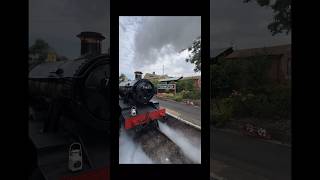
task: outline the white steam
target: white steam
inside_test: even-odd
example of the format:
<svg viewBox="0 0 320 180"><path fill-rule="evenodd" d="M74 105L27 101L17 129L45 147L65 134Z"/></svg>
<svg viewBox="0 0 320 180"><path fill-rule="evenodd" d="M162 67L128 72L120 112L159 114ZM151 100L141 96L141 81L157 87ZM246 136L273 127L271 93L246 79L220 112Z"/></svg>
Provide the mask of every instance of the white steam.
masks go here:
<svg viewBox="0 0 320 180"><path fill-rule="evenodd" d="M119 164L151 164L153 163L151 159L147 156L140 146L134 142L130 136L129 136L122 128L120 132L119 145Z"/></svg>
<svg viewBox="0 0 320 180"><path fill-rule="evenodd" d="M165 124L159 121L159 126L160 130L178 146L180 147L184 154L194 162L197 163L201 164L201 145L197 146L192 143L183 133L177 130L175 130L171 128Z"/></svg>

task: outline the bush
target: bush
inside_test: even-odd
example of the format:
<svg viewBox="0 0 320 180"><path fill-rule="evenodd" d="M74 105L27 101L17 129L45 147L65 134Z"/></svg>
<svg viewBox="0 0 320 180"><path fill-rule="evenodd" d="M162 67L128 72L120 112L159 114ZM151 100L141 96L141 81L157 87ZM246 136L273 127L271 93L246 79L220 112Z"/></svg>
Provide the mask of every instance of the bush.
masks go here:
<svg viewBox="0 0 320 180"><path fill-rule="evenodd" d="M269 100L275 110L274 113L275 116L279 118L287 118L287 119L291 118L291 88L289 85L286 85L282 86L278 86L271 88L270 89Z"/></svg>
<svg viewBox="0 0 320 180"><path fill-rule="evenodd" d="M216 104L211 101L211 111L210 118L214 125L218 127L223 126L231 119L247 118L276 120L279 119L291 119L291 90L290 86L286 85L280 85L282 86L277 86L267 87L263 92L265 93L256 93L245 91L241 92L239 91L234 91L229 97L225 97L219 100L215 99L220 108L218 108Z"/></svg>
<svg viewBox="0 0 320 180"><path fill-rule="evenodd" d="M182 95L182 98L185 99L194 99L192 100L196 99L200 99L201 97L201 92L202 91L198 90L189 91L184 90L179 93L176 93Z"/></svg>
<svg viewBox="0 0 320 180"><path fill-rule="evenodd" d="M272 61L265 56L259 56L251 58L245 58L237 60L218 59L217 63L211 65L211 87L216 96L220 96L221 97L226 96L231 93L233 89L241 90L242 89L257 89L270 83L267 73Z"/></svg>
<svg viewBox="0 0 320 180"><path fill-rule="evenodd" d="M233 110L232 103L230 98L226 98L222 100L219 103L219 108L214 104L211 105L212 109L211 110L211 120L215 126L219 127L223 126L232 118Z"/></svg>
<svg viewBox="0 0 320 180"><path fill-rule="evenodd" d="M178 93L180 94L177 93L176 95L171 97L173 100L180 102L184 99L183 98L182 94Z"/></svg>
<svg viewBox="0 0 320 180"><path fill-rule="evenodd" d="M240 93L241 92L232 93L230 97L232 102L233 110L233 116L237 118L249 117L262 118L276 119L283 118L287 119L290 118L291 106L291 91L290 87L286 86L276 86L274 87L270 87L265 90L265 93L257 93L255 94L250 92L246 92Z"/></svg>
<svg viewBox="0 0 320 180"><path fill-rule="evenodd" d="M186 79L188 80L181 80L176 83L176 88L178 89L176 89L178 93L182 91L193 91L195 89L194 85L194 81L190 79Z"/></svg>

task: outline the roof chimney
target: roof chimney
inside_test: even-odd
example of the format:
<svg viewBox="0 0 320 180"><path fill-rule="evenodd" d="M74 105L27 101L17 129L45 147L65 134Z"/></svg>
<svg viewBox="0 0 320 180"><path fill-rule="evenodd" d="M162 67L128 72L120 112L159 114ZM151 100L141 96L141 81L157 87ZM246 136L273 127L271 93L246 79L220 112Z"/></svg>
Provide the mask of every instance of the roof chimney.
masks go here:
<svg viewBox="0 0 320 180"><path fill-rule="evenodd" d="M81 39L81 57L82 55L95 54L101 54L101 41L105 39L105 38L102 34L95 32L82 32L76 36Z"/></svg>
<svg viewBox="0 0 320 180"><path fill-rule="evenodd" d="M142 79L142 72L138 71L134 72L135 74L135 80L139 80Z"/></svg>

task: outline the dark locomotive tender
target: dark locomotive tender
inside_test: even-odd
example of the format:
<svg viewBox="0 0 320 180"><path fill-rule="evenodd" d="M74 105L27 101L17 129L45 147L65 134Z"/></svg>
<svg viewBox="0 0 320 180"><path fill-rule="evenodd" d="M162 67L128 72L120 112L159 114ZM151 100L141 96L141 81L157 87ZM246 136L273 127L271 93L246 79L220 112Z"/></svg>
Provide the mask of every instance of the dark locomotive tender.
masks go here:
<svg viewBox="0 0 320 180"><path fill-rule="evenodd" d="M155 87L150 81L146 79L142 79L142 72L135 72L135 80L131 81L126 81L119 83L119 105L121 109L120 128L122 124L125 129L141 129L147 127L154 127L154 126L158 127L158 123L157 120L165 118L165 109L159 107L159 103L151 100L155 93Z"/></svg>
<svg viewBox="0 0 320 180"><path fill-rule="evenodd" d="M100 33L90 32L83 32L77 36L81 39L81 57L73 60L43 63L36 66L29 72L30 117L29 124L29 136L32 149L34 149L36 156L33 160L33 166L37 172L47 179L56 179L66 176L78 175L68 171L68 151L70 144L75 143L81 144L83 153L83 163L82 174L86 176L86 172L93 174L97 170L105 169L102 176L106 178L107 167L109 163L109 148L107 144L110 127L110 87L109 83L110 73L110 56L107 54L101 54L101 42L104 38Z"/></svg>

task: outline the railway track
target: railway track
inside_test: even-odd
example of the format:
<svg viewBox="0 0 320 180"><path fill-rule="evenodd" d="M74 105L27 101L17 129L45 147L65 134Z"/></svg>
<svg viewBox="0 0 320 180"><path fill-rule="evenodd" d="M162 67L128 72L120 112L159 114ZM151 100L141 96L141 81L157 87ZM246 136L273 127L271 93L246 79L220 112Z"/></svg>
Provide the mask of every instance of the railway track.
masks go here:
<svg viewBox="0 0 320 180"><path fill-rule="evenodd" d="M140 145L142 149L151 160L156 164L189 164L193 162L189 159L189 158L185 156L181 150L174 142L158 129L148 129L143 132L139 132L134 138L134 142L135 142Z"/></svg>
<svg viewBox="0 0 320 180"><path fill-rule="evenodd" d="M131 136L134 143L141 147L141 148L146 155L151 159L154 164L188 164L201 163L201 131L180 121L170 116L165 120L160 120L159 128L153 129L145 129L141 131L137 132L131 132L129 136Z"/></svg>

